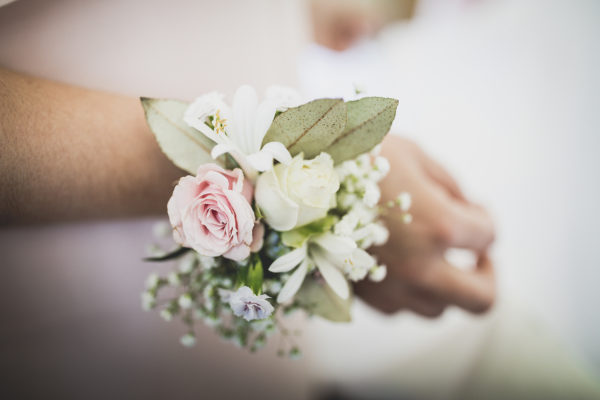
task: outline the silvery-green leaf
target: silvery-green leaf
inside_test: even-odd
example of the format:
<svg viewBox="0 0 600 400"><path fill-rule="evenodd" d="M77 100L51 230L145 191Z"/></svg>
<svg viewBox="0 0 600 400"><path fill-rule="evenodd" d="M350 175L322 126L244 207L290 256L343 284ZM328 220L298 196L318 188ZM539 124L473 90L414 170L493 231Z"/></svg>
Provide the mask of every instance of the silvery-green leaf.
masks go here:
<svg viewBox="0 0 600 400"><path fill-rule="evenodd" d="M305 158L309 159L314 157L333 142L344 129L347 117L346 106L342 99L318 99L295 108L291 108L280 114L275 118L264 139L263 144L274 141L282 142L288 149L292 156L304 152Z"/></svg>
<svg viewBox="0 0 600 400"><path fill-rule="evenodd" d="M382 141L383 137L387 134L395 117L398 100L390 98L374 97L366 97L358 100L347 102L348 120L345 128L342 134L328 147L323 150L331 155L336 164L369 151L375 146Z"/></svg>
<svg viewBox="0 0 600 400"><path fill-rule="evenodd" d="M215 143L195 129L190 127L182 120L188 104L182 101L145 98L140 98L141 102L144 108L147 122L157 141L162 151L175 165L192 174L196 174L198 167L206 163L215 162L209 154Z"/></svg>
<svg viewBox="0 0 600 400"><path fill-rule="evenodd" d="M309 312L313 314L334 322L351 322L351 314L352 294L345 300L336 295L330 287L326 283L317 281L309 277L307 277L299 291L295 296L296 301Z"/></svg>

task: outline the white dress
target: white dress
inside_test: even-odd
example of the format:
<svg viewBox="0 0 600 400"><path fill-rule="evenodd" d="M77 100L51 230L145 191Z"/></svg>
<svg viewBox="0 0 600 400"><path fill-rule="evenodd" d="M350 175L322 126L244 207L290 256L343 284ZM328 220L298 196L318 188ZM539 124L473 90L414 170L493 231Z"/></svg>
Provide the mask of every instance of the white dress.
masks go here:
<svg viewBox="0 0 600 400"><path fill-rule="evenodd" d="M498 278L498 303L491 314L476 318L452 307L439 319L429 321L403 312L391 318L378 315L359 303L355 308L352 329L318 320L310 326L312 373L321 381L340 380L348 393L367 397L379 392L384 398L471 399L527 399L600 398L600 346L600 316L595 305L600 304L597 283L600 279L600 218L596 209L600 199L599 159L600 51L600 2L488 1L468 7L465 1L420 1L437 14L418 15L415 21L390 27L376 41L367 41L340 55L314 46L301 64L300 77L310 96L337 95L352 96L354 82L361 85L368 95L384 95L400 99L393 131L409 136L450 169L469 197L490 208L498 231L492 254ZM451 257L460 263L465 257L456 251Z"/></svg>

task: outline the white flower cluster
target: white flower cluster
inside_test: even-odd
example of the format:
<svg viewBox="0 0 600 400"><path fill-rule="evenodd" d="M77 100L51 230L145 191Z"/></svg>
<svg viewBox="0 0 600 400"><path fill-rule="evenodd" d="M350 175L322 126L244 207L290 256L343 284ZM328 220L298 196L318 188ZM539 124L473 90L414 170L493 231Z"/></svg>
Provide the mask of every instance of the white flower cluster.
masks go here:
<svg viewBox="0 0 600 400"><path fill-rule="evenodd" d="M359 248L364 250L372 246L382 245L388 240L389 231L379 220L380 213L378 205L381 195L378 183L388 174L390 167L388 160L378 154L379 149L375 148L370 154L364 154L353 160L345 161L336 168L340 181L340 189L337 194L337 209L343 215L334 227L334 234L349 237L354 240ZM354 281L363 279L369 272L369 280L380 281L386 277L386 266L378 265L374 261L368 264L368 270L362 265L349 262L345 272L347 276Z"/></svg>
<svg viewBox="0 0 600 400"><path fill-rule="evenodd" d="M179 341L189 348L197 343L194 328L196 322L201 321L210 326L225 339L253 351L263 346L268 336L277 330L286 336L286 330L278 327L275 307L281 311L280 315L301 308L303 303L296 298L306 279L324 283L344 300L350 296L349 281L358 281L367 278L373 281L383 281L387 272L386 266L378 263L376 258L367 251L370 247L382 245L388 240L389 232L380 219L384 207L400 207L405 222L410 222L411 196L403 192L390 204L380 205L381 193L378 184L390 170L389 162L374 151L335 166L330 156L324 152L313 160L303 160L301 156L295 157L290 164L277 166L272 172L260 176L257 191L266 183L265 193L277 192L282 197L278 201L289 208L269 203L276 197L270 196L266 205L257 200L268 230L261 251L241 261L232 260L222 257L208 257L189 249L184 255L178 254L178 268L162 276L151 274L146 281L146 289L142 294L142 305L144 309L157 311L166 322L179 317L189 328ZM154 245L149 251L161 261L169 253ZM157 238L165 236L168 230L158 225L154 230ZM292 344L288 354L292 358L299 356L299 350ZM252 276L253 267L261 270L257 281ZM272 181L261 181L262 177L272 177Z"/></svg>
<svg viewBox="0 0 600 400"><path fill-rule="evenodd" d="M142 307L146 310L156 310L165 321L171 321L179 317L187 327L187 332L179 339L183 346L192 347L198 342L195 333L195 322L201 321L210 326L225 339L253 351L265 346L267 337L276 332L276 321L273 316L274 308L268 299L281 291L283 276L277 275L263 281L263 294L257 296L246 286L237 288L231 278L238 268L248 266L241 263L235 263L218 258L202 256L191 250L178 260L177 268L163 276L153 273L148 276L145 283L145 289L141 296ZM286 352L292 357L298 350L294 348Z"/></svg>
<svg viewBox="0 0 600 400"><path fill-rule="evenodd" d="M359 281L368 277L374 281L380 281L385 278L387 270L385 265L379 265L375 257L366 251L369 247L382 245L388 240L389 232L380 220L382 207L378 205L381 195L378 183L388 174L390 167L389 162L383 157L379 156L377 147L372 153L360 155L354 160L346 161L337 166L334 171L337 179L332 179L321 170L319 177L335 182L335 201L327 201L334 207L327 210L327 216L312 227L301 226L295 234L297 240L289 245L294 249L275 259L268 271L281 274L291 272L277 297L277 303L286 303L292 300L301 287L306 277L317 271L327 284L339 297L346 299L349 295L348 281ZM327 220L335 222L327 227ZM313 200L308 194L304 199ZM410 198L403 199L404 203L409 202ZM288 175L287 182L291 181ZM327 188L331 185L322 185Z"/></svg>

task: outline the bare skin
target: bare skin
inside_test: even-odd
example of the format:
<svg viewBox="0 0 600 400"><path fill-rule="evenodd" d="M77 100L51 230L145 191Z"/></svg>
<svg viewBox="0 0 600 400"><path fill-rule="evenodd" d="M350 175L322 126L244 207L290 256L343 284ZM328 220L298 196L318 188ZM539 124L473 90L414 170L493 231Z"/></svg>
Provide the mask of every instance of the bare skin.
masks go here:
<svg viewBox="0 0 600 400"><path fill-rule="evenodd" d="M138 99L81 88L25 76L0 69L0 188L0 224L39 223L90 218L111 218L157 214L166 210L166 203L176 179L183 174L163 155L146 125L142 108Z"/></svg>
<svg viewBox="0 0 600 400"><path fill-rule="evenodd" d="M0 218L0 224L44 223L95 218L116 218L163 214L175 181L185 173L175 167L161 152L146 125L143 112L138 99L75 87L26 76L0 69ZM406 225L401 222L398 211L393 211L386 217L391 234L389 243L376 251L389 269L387 280L379 284L363 283L356 286L357 293L378 309L387 312L408 309L427 316L438 316L448 304L454 304L474 312L481 312L490 307L494 298L493 268L485 253L493 238L492 222L485 211L467 201L454 181L444 170L412 143L397 137L388 137L383 148L391 163L392 171L382 184L383 201L394 198L400 190L409 191L413 197L413 223ZM472 272L458 271L443 260L443 252L450 247L470 248L480 255L479 266Z"/></svg>
<svg viewBox="0 0 600 400"><path fill-rule="evenodd" d="M474 313L485 312L493 303L495 294L493 266L486 253L494 238L493 222L486 211L465 199L454 179L438 164L430 158L415 144L400 137L391 136L386 139L382 148L391 165L391 172L382 183L382 202L394 199L400 190L405 190L412 194L413 205L410 211L414 220L409 224L402 224L400 210L392 208L385 218L391 234L388 243L375 251L379 255L379 260L388 266L388 277L381 283L362 282L356 285L356 293L373 306L387 313L392 313L402 309L407 309L428 317L439 316L449 304L457 305ZM448 263L444 257L445 250L452 247L469 249L479 256L478 265L471 271L459 270Z"/></svg>

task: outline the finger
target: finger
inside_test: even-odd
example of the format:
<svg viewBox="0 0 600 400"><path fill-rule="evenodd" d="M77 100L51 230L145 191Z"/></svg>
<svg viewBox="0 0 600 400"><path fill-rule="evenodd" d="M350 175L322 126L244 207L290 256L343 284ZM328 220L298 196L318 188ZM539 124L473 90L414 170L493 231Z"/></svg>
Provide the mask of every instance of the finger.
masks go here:
<svg viewBox="0 0 600 400"><path fill-rule="evenodd" d="M383 283L362 282L355 287L356 294L372 307L387 314L393 314L403 309L407 309L428 318L432 318L440 316L448 305L430 294L421 292L406 285Z"/></svg>
<svg viewBox="0 0 600 400"><path fill-rule="evenodd" d="M423 166L427 174L450 193L455 198L461 200L466 201L465 197L456 180L449 174L445 168L441 166L438 162L429 157L424 153L422 153Z"/></svg>
<svg viewBox="0 0 600 400"><path fill-rule="evenodd" d="M436 318L442 315L446 308L448 303L439 299L431 293L423 291L417 288L413 288L407 287L404 298L404 302L407 308L416 313L429 318Z"/></svg>
<svg viewBox="0 0 600 400"><path fill-rule="evenodd" d="M493 304L495 297L495 281L493 265L487 255L482 255L478 261L477 268L473 271L467 271L458 269L441 259L439 267L431 270L429 277L421 281L423 289L428 290L443 301L453 304L472 312L477 313L482 313L488 310Z"/></svg>
<svg viewBox="0 0 600 400"><path fill-rule="evenodd" d="M484 252L494 240L494 229L492 219L485 209L471 203L459 201L449 196L438 187L433 185L427 185L425 194L421 199L425 204L426 215L420 216L415 215L415 218L429 218L429 225L443 246L452 247L466 248L479 252ZM416 206L420 199L415 199Z"/></svg>
<svg viewBox="0 0 600 400"><path fill-rule="evenodd" d="M444 229L446 244L452 247L461 247L483 252L489 247L494 240L495 234L493 222L491 217L487 211L481 207L473 204L454 201L450 201L447 209L448 215L447 225Z"/></svg>

